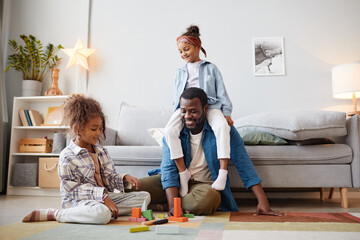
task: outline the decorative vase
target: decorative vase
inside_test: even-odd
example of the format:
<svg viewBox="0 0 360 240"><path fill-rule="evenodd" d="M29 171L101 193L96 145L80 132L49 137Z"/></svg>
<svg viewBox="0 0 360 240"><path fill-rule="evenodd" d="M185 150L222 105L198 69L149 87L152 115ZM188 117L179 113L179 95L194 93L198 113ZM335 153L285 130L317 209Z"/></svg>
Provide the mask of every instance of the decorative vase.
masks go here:
<svg viewBox="0 0 360 240"><path fill-rule="evenodd" d="M62 95L62 93L58 86L59 72L60 70L57 68L52 68L52 72L51 76L52 82L50 88L45 92L45 96L51 96Z"/></svg>
<svg viewBox="0 0 360 240"><path fill-rule="evenodd" d="M42 82L34 80L23 80L22 83L22 96L39 96L41 95L42 83Z"/></svg>

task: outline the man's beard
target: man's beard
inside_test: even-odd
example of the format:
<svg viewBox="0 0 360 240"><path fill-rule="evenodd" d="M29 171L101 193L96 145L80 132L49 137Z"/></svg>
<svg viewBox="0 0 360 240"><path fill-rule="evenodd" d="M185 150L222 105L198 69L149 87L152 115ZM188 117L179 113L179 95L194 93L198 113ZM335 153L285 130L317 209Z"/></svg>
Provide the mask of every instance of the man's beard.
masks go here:
<svg viewBox="0 0 360 240"><path fill-rule="evenodd" d="M201 116L195 121L195 126L193 127L188 127L186 124L186 120L184 119L182 119L182 121L185 127L190 131L196 131L198 130L199 132L202 131L204 124L206 116L205 117L204 111Z"/></svg>

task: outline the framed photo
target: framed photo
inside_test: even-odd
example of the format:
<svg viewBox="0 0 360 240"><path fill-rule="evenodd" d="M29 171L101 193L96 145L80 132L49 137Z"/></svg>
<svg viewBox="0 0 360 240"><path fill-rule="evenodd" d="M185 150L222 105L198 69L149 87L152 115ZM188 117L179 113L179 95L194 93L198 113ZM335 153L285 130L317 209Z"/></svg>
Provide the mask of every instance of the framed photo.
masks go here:
<svg viewBox="0 0 360 240"><path fill-rule="evenodd" d="M64 115L64 111L63 106L60 106L56 107L49 107L48 110L45 120L43 125L46 126L59 126L63 123L62 122Z"/></svg>
<svg viewBox="0 0 360 240"><path fill-rule="evenodd" d="M285 69L284 48L284 44L283 37L270 37L266 38L253 38L253 62L254 76L268 76L285 75Z"/></svg>

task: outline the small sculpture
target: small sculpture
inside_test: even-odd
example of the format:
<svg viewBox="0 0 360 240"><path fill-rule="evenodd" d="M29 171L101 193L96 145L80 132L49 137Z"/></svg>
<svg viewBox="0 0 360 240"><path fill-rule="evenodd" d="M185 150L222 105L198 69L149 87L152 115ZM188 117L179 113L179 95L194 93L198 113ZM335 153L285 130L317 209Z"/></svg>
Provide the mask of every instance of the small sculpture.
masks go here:
<svg viewBox="0 0 360 240"><path fill-rule="evenodd" d="M57 68L52 68L52 72L51 76L52 82L50 88L45 92L45 96L51 96L62 95L62 93L58 86L59 72L60 70Z"/></svg>

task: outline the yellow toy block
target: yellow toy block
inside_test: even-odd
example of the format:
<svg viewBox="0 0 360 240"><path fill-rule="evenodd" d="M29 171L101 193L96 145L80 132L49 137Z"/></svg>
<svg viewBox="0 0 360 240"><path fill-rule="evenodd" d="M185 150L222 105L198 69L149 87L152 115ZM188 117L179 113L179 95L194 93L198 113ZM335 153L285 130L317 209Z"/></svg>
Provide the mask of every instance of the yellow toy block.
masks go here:
<svg viewBox="0 0 360 240"><path fill-rule="evenodd" d="M149 226L144 225L140 225L142 226L133 227L132 226L129 230L130 233L139 232L145 231L149 231Z"/></svg>

